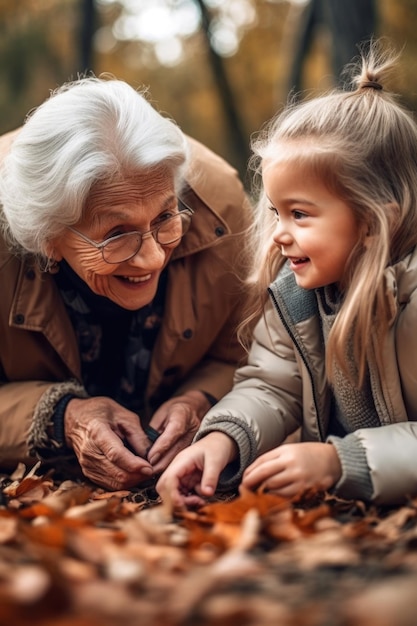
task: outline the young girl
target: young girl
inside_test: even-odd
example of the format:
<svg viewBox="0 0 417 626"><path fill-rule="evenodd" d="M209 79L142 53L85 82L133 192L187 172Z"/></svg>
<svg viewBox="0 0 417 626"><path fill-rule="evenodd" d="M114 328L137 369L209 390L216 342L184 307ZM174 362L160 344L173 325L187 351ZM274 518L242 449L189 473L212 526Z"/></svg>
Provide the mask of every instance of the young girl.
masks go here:
<svg viewBox="0 0 417 626"><path fill-rule="evenodd" d="M417 127L410 116L385 89L385 80L396 59L374 42L363 56L350 90L340 91L287 107L253 143L254 153L263 182L258 211L275 216L274 233L258 245L265 253L258 265L258 288L267 295L258 299L265 312L256 327L247 365L237 371L234 388L204 417L194 443L178 455L158 481L157 488L162 497L170 497L175 505L199 505L219 487L229 489L241 481L246 488L263 488L289 498L309 488L332 491L339 496L394 505L417 493ZM297 430L301 433L300 442L282 443Z"/></svg>

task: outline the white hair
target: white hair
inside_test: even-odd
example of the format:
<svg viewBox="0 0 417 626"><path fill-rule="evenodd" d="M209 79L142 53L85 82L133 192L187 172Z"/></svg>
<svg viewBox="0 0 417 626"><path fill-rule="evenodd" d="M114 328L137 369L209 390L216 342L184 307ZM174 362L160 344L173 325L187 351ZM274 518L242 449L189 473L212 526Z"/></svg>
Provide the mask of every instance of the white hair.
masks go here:
<svg viewBox="0 0 417 626"><path fill-rule="evenodd" d="M86 200L95 182L129 174L146 173L151 168L163 166L173 175L175 187L179 190L187 160L187 145L185 136L173 121L162 116L146 99L146 90L139 92L122 80L86 77L65 84L52 93L50 97L29 116L14 142L0 169L0 227L9 246L16 251L44 256L48 240L61 234L65 226L73 224L81 219Z"/></svg>

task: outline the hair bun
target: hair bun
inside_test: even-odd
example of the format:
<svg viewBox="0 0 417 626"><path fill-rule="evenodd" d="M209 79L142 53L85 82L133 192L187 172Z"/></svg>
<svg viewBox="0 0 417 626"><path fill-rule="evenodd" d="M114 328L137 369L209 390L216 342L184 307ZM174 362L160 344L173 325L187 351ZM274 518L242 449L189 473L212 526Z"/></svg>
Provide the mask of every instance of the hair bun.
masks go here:
<svg viewBox="0 0 417 626"><path fill-rule="evenodd" d="M377 90L381 90L383 89L382 85L379 82L371 80L369 81L363 82L360 86L360 88L371 88Z"/></svg>

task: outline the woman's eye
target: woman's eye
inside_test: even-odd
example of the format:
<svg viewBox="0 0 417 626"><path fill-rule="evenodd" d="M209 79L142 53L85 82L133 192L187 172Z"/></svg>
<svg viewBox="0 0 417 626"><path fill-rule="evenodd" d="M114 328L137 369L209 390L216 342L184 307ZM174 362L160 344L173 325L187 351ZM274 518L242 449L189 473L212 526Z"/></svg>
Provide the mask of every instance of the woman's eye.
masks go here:
<svg viewBox="0 0 417 626"><path fill-rule="evenodd" d="M115 228L107 233L105 237L104 236L103 241L119 236L125 233L126 231L121 228Z"/></svg>
<svg viewBox="0 0 417 626"><path fill-rule="evenodd" d="M174 216L174 215L178 213L178 211L167 211L162 214L158 216L158 218L153 225L158 225L158 224L167 220Z"/></svg>

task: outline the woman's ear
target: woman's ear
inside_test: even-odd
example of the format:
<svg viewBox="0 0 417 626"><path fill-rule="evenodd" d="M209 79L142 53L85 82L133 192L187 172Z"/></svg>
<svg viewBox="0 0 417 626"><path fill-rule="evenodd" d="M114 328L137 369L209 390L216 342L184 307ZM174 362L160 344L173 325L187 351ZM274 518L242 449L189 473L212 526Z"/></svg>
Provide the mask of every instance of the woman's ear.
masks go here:
<svg viewBox="0 0 417 626"><path fill-rule="evenodd" d="M54 240L48 240L44 245L44 253L46 257L52 261L58 262L62 261L62 254L60 254L57 248L54 244Z"/></svg>

